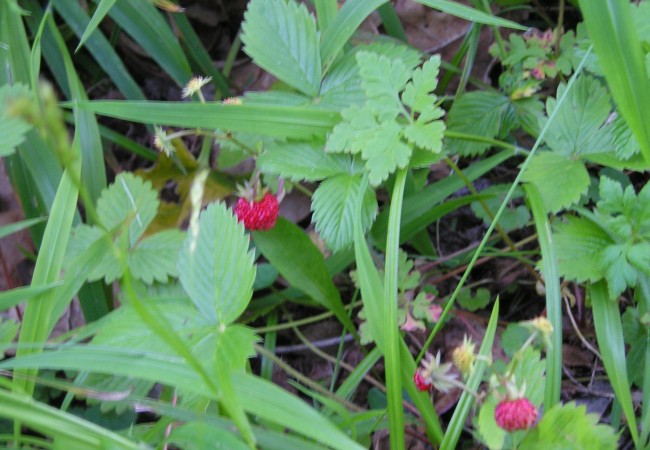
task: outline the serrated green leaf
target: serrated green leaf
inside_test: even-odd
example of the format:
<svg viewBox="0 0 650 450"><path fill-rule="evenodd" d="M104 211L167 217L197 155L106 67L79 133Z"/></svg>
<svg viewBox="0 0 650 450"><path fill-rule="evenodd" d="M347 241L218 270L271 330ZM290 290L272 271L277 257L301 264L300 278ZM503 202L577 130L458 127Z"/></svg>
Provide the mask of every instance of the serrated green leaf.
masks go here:
<svg viewBox="0 0 650 450"><path fill-rule="evenodd" d="M342 174L349 174L355 171L351 158L346 155L330 154L324 152L322 143L292 142L285 143L275 143L269 146L263 154L257 160L258 168L264 173L273 173L292 180L316 181Z"/></svg>
<svg viewBox="0 0 650 450"><path fill-rule="evenodd" d="M24 142L26 133L33 128L29 124L17 118L2 116L0 119L0 157L8 156L14 152L15 148Z"/></svg>
<svg viewBox="0 0 650 450"><path fill-rule="evenodd" d="M401 59L391 59L373 52L359 51L356 55L363 86L367 99L366 104L378 118L380 122L394 119L404 109L398 95L405 87L411 76L409 69Z"/></svg>
<svg viewBox="0 0 650 450"><path fill-rule="evenodd" d="M404 128L404 135L410 143L416 146L430 151L434 153L440 153L442 150L442 143L445 127L444 122L440 121L430 122L426 122L421 119L425 116L420 116L414 123L410 124ZM441 117L441 115L434 118L436 119Z"/></svg>
<svg viewBox="0 0 650 450"><path fill-rule="evenodd" d="M252 295L252 287L255 277L255 268L253 264L253 254L248 251L249 241L243 227L222 202L209 205L201 214L198 223L198 231L190 227L178 260L179 278L184 288L200 312L212 321L226 325L234 321L245 309Z"/></svg>
<svg viewBox="0 0 650 450"><path fill-rule="evenodd" d="M408 82L402 94L402 102L414 111L420 113L432 107L435 102L437 97L432 93L437 86L440 62L440 55L434 55L423 64L422 68L417 68L413 73L411 81Z"/></svg>
<svg viewBox="0 0 650 450"><path fill-rule="evenodd" d="M311 97L318 95L321 79L321 64L318 38L315 20L303 4L299 4L292 0L286 2L282 0L252 0L248 5L242 26L241 40L244 44L244 51L252 57L256 64L286 83Z"/></svg>
<svg viewBox="0 0 650 450"><path fill-rule="evenodd" d="M604 273L599 262L600 254L605 248L613 243L609 235L599 226L588 219L569 216L564 222L556 222L554 236L559 271L565 278L581 282L590 281L594 282L604 277Z"/></svg>
<svg viewBox="0 0 650 450"><path fill-rule="evenodd" d="M447 130L490 138L505 135L509 130L503 128L503 120L511 107L510 98L494 91L476 91L467 93L457 98L449 112L447 122ZM456 139L446 139L446 145L450 153L462 155L475 155L480 154L490 147L489 143L472 142Z"/></svg>
<svg viewBox="0 0 650 450"><path fill-rule="evenodd" d="M400 137L401 126L393 121L380 123L380 128L377 130L372 138L368 140L362 151L362 155L365 160L369 175L369 181L372 186L377 186L387 179L389 175L398 168L402 169L408 166L412 151L411 147L403 143Z"/></svg>
<svg viewBox="0 0 650 450"><path fill-rule="evenodd" d="M151 284L155 281L163 283L167 283L170 276L174 277L178 276L177 262L178 256L185 234L179 230L165 230L148 237L139 243L128 256L128 264L134 278L141 280L147 284Z"/></svg>
<svg viewBox="0 0 650 450"><path fill-rule="evenodd" d="M325 148L326 152L347 152L355 154L363 150L368 139L371 139L380 126L377 122L371 110L367 108L354 105L353 106L341 112L343 121L334 127L332 131L328 136L327 142Z"/></svg>
<svg viewBox="0 0 650 450"><path fill-rule="evenodd" d="M545 448L552 449L578 449L613 450L617 448L618 438L613 429L609 426L599 423L599 417L595 414L588 414L585 405L577 406L573 401L564 405L558 404L546 411L536 427L529 432L518 447L523 450L529 450Z"/></svg>
<svg viewBox="0 0 650 450"><path fill-rule="evenodd" d="M568 158L560 153L542 152L534 156L522 177L522 181L534 184L538 189L543 200L546 210L551 213L555 213L578 202L581 196L587 193L590 183L589 175L584 165L580 160Z"/></svg>
<svg viewBox="0 0 650 450"><path fill-rule="evenodd" d="M611 111L611 99L607 91L598 80L587 75L583 75L577 79L556 115L553 126L549 128L544 138L547 144L556 152L569 156L575 156L586 153L598 153L610 151L612 146L612 140L609 128L604 126ZM546 104L546 109L549 116L553 113L556 107L556 99L548 98ZM561 98L566 89L566 84L560 84L557 93L557 98ZM545 121L540 125L544 126Z"/></svg>
<svg viewBox="0 0 650 450"><path fill-rule="evenodd" d="M97 213L100 223L110 231L124 223L128 223L129 241L132 247L142 235L155 216L159 203L156 191L152 189L151 183L130 173L121 173L116 177L115 182L102 192L97 202Z"/></svg>
<svg viewBox="0 0 650 450"><path fill-rule="evenodd" d="M631 130L621 115L617 115L612 124L611 132L616 155L620 159L627 160L640 152L638 143Z"/></svg>
<svg viewBox="0 0 650 450"><path fill-rule="evenodd" d="M611 299L615 299L628 287L632 287L636 286L638 278L637 272L628 259L628 254L631 248L631 245L619 244L617 245L611 245L607 247L601 252L600 267L603 272L607 281L608 292Z"/></svg>
<svg viewBox="0 0 650 450"><path fill-rule="evenodd" d="M643 367L648 349L647 344L648 340L648 326L642 324L639 315L638 309L628 306L622 317L622 327L626 343L630 349L626 357L628 372L631 382L636 384L638 387L642 387L643 379L643 371L638 369Z"/></svg>
<svg viewBox="0 0 650 450"><path fill-rule="evenodd" d="M323 182L314 193L312 200L313 220L316 224L316 229L331 250L335 252L347 247L353 243L354 237L354 220L360 220L356 216L356 204L361 184L361 177L357 175L337 175ZM377 202L373 189L367 189L363 199L361 218L364 232L370 228L377 211Z"/></svg>

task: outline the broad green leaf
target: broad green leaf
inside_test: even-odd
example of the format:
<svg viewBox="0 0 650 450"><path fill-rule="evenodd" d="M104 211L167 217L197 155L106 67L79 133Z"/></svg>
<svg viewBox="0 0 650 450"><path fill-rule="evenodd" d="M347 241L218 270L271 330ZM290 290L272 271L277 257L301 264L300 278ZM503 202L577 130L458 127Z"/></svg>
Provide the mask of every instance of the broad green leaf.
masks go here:
<svg viewBox="0 0 650 450"><path fill-rule="evenodd" d="M248 251L249 241L242 226L223 203L213 203L201 213L198 223L190 226L178 260L178 269L181 283L197 308L204 316L217 323L226 325L234 321L245 309L252 295L252 285L255 278L255 268L253 264L253 254Z"/></svg>
<svg viewBox="0 0 650 450"><path fill-rule="evenodd" d="M554 227L554 239L558 262L558 268L561 275L566 278L580 282L590 281L594 282L604 277L599 261L601 252L613 242L606 232L591 220L569 216L563 222L557 221Z"/></svg>
<svg viewBox="0 0 650 450"><path fill-rule="evenodd" d="M598 153L610 151L612 146L612 141L610 129L604 126L611 112L611 100L607 91L598 80L587 75L583 75L576 80L572 88L568 93L565 101L556 113L556 119L548 130L544 139L554 152L569 156L575 156L586 153ZM549 97L546 103L546 109L549 116L555 111L557 102L555 98ZM565 83L559 85L556 98L561 98L566 89Z"/></svg>
<svg viewBox="0 0 650 450"><path fill-rule="evenodd" d="M124 224L128 224L129 241L131 246L135 245L155 216L159 203L156 192L152 188L151 183L129 173L125 172L117 176L115 180L101 195L97 202L97 213L101 224L108 230L112 230Z"/></svg>
<svg viewBox="0 0 650 450"><path fill-rule="evenodd" d="M289 142L287 143L278 143L270 145L257 161L258 168L264 173L273 173L292 180L316 181L342 174L351 174L357 171L354 166L352 159L348 156L328 153L324 152L322 144L302 142Z"/></svg>
<svg viewBox="0 0 650 450"><path fill-rule="evenodd" d="M353 225L355 220L360 220L356 216L356 204L361 184L361 176L343 174L334 176L321 183L314 193L312 200L313 220L316 225L316 229L331 250L335 252L347 247L353 243ZM365 233L370 227L377 211L377 202L373 189L367 189L363 197L362 215L360 219Z"/></svg>
<svg viewBox="0 0 650 450"><path fill-rule="evenodd" d="M315 20L303 4L299 4L293 0L252 0L248 5L242 26L241 40L244 44L244 51L251 56L256 64L289 85L310 96L315 97L319 91L321 76L321 64L318 38Z"/></svg>
<svg viewBox="0 0 650 450"><path fill-rule="evenodd" d="M170 27L161 13L149 2L144 1L134 2L130 0L117 0L115 4L109 11L109 15L170 75L179 86L185 85L192 75L189 63Z"/></svg>
<svg viewBox="0 0 650 450"><path fill-rule="evenodd" d="M511 109L511 101L507 96L493 91L477 91L466 93L458 98L453 104L449 112L447 122L447 129L454 132L475 135L490 138L500 137L506 134L510 129L504 129L504 119ZM474 142L449 138L444 142L450 153L462 155L474 155L481 154L490 147L490 143Z"/></svg>
<svg viewBox="0 0 650 450"><path fill-rule="evenodd" d="M333 312L342 324L351 331L356 330L345 309L338 290L334 284L326 268L323 256L302 229L280 216L274 228L267 231L259 231L253 232L254 243L266 258L291 285L301 290L319 304Z"/></svg>
<svg viewBox="0 0 650 450"><path fill-rule="evenodd" d="M629 2L622 0L607 0L603 3L580 0L580 6L589 35L599 59L608 63L600 65L613 97L622 115L632 130L640 146L646 162L650 162L650 129L647 125L650 121L650 112L646 105L650 104L650 86L644 60L644 52L633 18L633 12Z"/></svg>
<svg viewBox="0 0 650 450"><path fill-rule="evenodd" d="M419 3L444 12L464 19L470 21L487 25L491 25L503 27L520 30L526 30L527 28L514 22L493 16L459 3L447 0L415 0Z"/></svg>
<svg viewBox="0 0 650 450"><path fill-rule="evenodd" d="M581 196L586 194L590 184L589 175L583 163L579 159L569 158L559 153L543 152L534 156L522 178L523 182L529 182L536 186L539 191L548 212L555 213L578 202Z"/></svg>
<svg viewBox="0 0 650 450"><path fill-rule="evenodd" d="M147 284L151 284L155 281L163 283L167 283L170 276L174 277L178 276L177 261L178 256L185 234L178 230L166 230L155 234L146 238L137 244L135 248L128 256L128 264L134 278L141 280Z"/></svg>
<svg viewBox="0 0 650 450"><path fill-rule="evenodd" d="M89 110L101 115L142 123L189 128L219 129L248 132L264 135L286 138L309 139L313 136L323 136L340 121L339 112L332 110L325 110L312 107L298 107L267 105L225 105L218 102L201 103L197 102L158 102L94 101L79 104L80 108Z"/></svg>
<svg viewBox="0 0 650 450"><path fill-rule="evenodd" d="M545 448L552 449L574 449L613 450L618 448L618 437L610 426L603 424L599 424L599 415L587 412L585 405L578 406L573 402L565 404L558 404L546 411L537 425L526 436L518 448L525 450L531 450Z"/></svg>
<svg viewBox="0 0 650 450"><path fill-rule="evenodd" d="M92 17L79 41L78 45L75 51L76 52L83 46L86 41L90 36L98 27L101 22L109 11L113 6L117 0L100 0L95 12Z"/></svg>

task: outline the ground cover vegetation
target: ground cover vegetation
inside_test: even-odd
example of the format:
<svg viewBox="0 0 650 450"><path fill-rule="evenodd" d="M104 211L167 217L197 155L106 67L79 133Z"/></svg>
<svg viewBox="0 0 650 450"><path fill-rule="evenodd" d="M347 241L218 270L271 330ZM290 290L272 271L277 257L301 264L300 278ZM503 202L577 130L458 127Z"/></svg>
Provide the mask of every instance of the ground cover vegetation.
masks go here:
<svg viewBox="0 0 650 450"><path fill-rule="evenodd" d="M1 310L0 442L11 449L340 449L391 448L647 449L650 445L650 195L646 174L650 161L650 1L408 0L255 0L236 2L149 0L5 0L0 3L0 152L7 181L0 190L5 211L0 228ZM423 45L446 32L457 35L443 44Z"/></svg>

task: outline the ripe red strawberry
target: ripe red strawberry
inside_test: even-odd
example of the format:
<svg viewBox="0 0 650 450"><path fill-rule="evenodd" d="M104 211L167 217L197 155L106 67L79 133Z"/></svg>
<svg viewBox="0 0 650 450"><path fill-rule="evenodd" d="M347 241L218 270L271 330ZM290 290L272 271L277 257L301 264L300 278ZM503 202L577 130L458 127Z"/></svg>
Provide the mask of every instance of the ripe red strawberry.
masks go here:
<svg viewBox="0 0 650 450"><path fill-rule="evenodd" d="M525 430L531 427L537 418L537 409L527 398L523 397L513 400L505 400L500 402L495 409L495 419L498 426L509 432L517 430Z"/></svg>
<svg viewBox="0 0 650 450"><path fill-rule="evenodd" d="M415 383L416 387L419 391L429 391L432 387L432 383L430 379L424 371L423 369L417 369L414 375L413 379Z"/></svg>
<svg viewBox="0 0 650 450"><path fill-rule="evenodd" d="M267 230L271 228L275 225L278 216L279 206L277 198L273 195L267 192L262 199L258 201L250 200L243 198L239 198L234 208L234 213L237 217L239 221L243 223L245 228L249 230Z"/></svg>

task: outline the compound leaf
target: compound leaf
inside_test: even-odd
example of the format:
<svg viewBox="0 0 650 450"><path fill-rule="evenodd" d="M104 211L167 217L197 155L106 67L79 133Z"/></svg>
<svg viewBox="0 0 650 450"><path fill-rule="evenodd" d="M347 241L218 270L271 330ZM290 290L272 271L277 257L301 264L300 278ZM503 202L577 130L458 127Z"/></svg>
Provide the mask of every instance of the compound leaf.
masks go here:
<svg viewBox="0 0 650 450"><path fill-rule="evenodd" d="M249 3L242 26L241 40L244 44L244 51L251 56L257 65L298 90L312 97L318 95L322 72L316 23L303 4L299 4L292 0L253 0Z"/></svg>

